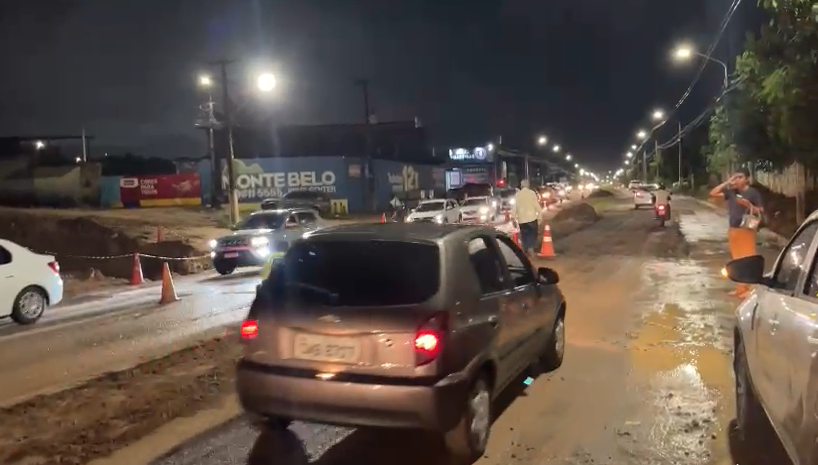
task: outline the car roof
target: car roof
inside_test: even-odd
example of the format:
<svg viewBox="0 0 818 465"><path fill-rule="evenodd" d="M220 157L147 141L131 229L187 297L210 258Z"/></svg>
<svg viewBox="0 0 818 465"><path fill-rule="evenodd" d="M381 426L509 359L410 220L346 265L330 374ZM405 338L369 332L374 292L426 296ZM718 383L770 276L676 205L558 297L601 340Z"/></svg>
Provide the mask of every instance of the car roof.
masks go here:
<svg viewBox="0 0 818 465"><path fill-rule="evenodd" d="M353 224L334 226L318 230L311 233L303 240L332 240L337 239L360 240L383 240L413 242L431 242L439 244L445 242L463 240L474 232L483 231L489 234L494 234L498 232L493 228L477 225L452 224L438 225L440 224L417 222L419 223L383 223Z"/></svg>
<svg viewBox="0 0 818 465"><path fill-rule="evenodd" d="M292 207L288 208L282 208L261 210L255 211L250 214L252 216L256 215L275 214L283 214L303 212L311 212L315 213L314 209L299 207Z"/></svg>

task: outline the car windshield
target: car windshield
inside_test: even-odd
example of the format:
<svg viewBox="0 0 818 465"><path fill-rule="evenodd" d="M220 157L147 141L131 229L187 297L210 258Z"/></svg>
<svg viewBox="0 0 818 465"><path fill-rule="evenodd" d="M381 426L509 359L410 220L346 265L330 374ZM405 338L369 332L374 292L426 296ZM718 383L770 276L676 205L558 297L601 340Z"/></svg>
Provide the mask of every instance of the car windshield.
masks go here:
<svg viewBox="0 0 818 465"><path fill-rule="evenodd" d="M421 212L439 211L444 209L444 204L443 200L438 202L426 202L422 203L417 207L416 211Z"/></svg>
<svg viewBox="0 0 818 465"><path fill-rule="evenodd" d="M463 206L478 206L487 205L489 201L485 198L471 198L464 201Z"/></svg>
<svg viewBox="0 0 818 465"><path fill-rule="evenodd" d="M297 243L288 251L283 264L283 288L302 301L324 305L343 306L386 306L418 304L427 300L436 294L438 289L440 263L438 247L432 244L396 241L373 240L363 241L333 240Z"/></svg>
<svg viewBox="0 0 818 465"><path fill-rule="evenodd" d="M242 230L255 229L278 229L283 226L288 214L282 213L264 213L262 214L256 214L247 217L236 226L236 229Z"/></svg>

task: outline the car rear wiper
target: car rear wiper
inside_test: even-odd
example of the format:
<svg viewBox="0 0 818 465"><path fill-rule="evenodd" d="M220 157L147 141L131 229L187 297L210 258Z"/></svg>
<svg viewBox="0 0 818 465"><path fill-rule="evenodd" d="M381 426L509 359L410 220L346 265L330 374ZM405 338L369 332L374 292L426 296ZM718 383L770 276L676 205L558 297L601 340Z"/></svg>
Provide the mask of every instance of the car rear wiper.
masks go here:
<svg viewBox="0 0 818 465"><path fill-rule="evenodd" d="M304 282L296 281L292 281L285 283L285 287L292 287L300 289L308 290L326 296L330 302L335 303L339 298L339 294L333 291L322 287L309 284Z"/></svg>

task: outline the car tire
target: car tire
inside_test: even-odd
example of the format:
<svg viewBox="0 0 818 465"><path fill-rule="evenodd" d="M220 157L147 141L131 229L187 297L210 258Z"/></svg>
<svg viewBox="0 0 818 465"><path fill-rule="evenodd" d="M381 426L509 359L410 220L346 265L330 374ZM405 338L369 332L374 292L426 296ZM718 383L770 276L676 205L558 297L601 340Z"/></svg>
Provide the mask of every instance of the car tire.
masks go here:
<svg viewBox="0 0 818 465"><path fill-rule="evenodd" d="M556 370L562 365L565 351L565 331L564 314L560 313L556 319L544 351L540 359L540 366L541 372L546 373Z"/></svg>
<svg viewBox="0 0 818 465"><path fill-rule="evenodd" d="M491 387L486 376L482 374L474 382L468 392L462 416L455 427L444 434L444 442L447 452L459 463L471 463L483 455L487 447L492 419L492 398Z"/></svg>
<svg viewBox="0 0 818 465"><path fill-rule="evenodd" d="M45 292L42 288L35 286L28 286L21 291L15 298L12 309L11 318L14 322L23 325L28 325L34 323L41 318L48 305L48 298Z"/></svg>
<svg viewBox="0 0 818 465"><path fill-rule="evenodd" d="M744 441L752 441L766 437L773 437L774 433L764 410L757 398L752 384L743 343L739 342L735 350L734 363L736 410L736 425L740 438Z"/></svg>
<svg viewBox="0 0 818 465"><path fill-rule="evenodd" d="M223 276L231 274L236 268L235 264L229 263L218 262L214 264L214 268L219 274Z"/></svg>

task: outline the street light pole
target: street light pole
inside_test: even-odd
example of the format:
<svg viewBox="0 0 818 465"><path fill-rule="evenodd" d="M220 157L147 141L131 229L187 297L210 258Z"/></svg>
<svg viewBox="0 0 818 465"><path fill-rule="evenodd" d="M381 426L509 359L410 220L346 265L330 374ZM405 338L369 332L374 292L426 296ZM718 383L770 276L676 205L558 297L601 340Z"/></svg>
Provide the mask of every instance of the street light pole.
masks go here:
<svg viewBox="0 0 818 465"><path fill-rule="evenodd" d="M211 164L211 207L217 209L221 207L221 203L219 198L221 179L220 172L214 146L214 126L215 122L214 107L214 103L211 91L208 91L208 130L207 134L208 142L208 153Z"/></svg>
<svg viewBox="0 0 818 465"><path fill-rule="evenodd" d="M678 127L678 183L679 189L682 189L682 125L680 120L677 121Z"/></svg>
<svg viewBox="0 0 818 465"><path fill-rule="evenodd" d="M227 66L234 61L220 60L215 62L220 68L221 80L223 96L223 104L228 135L227 171L228 181L228 191L229 211L231 224L237 223L239 219L238 197L236 187L236 182L234 170L234 163L235 155L234 150L232 102L229 95L228 83Z"/></svg>
<svg viewBox="0 0 818 465"><path fill-rule="evenodd" d="M647 183L647 160L646 156L647 152L647 148L646 147L643 151L642 163L643 167L643 174L642 178L644 183Z"/></svg>

